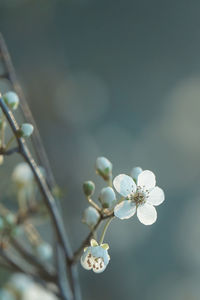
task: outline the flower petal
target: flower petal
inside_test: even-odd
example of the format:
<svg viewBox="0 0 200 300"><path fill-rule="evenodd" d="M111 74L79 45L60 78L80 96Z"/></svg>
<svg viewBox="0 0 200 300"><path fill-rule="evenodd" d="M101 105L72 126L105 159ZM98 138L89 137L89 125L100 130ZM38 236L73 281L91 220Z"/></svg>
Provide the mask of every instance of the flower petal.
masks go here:
<svg viewBox="0 0 200 300"><path fill-rule="evenodd" d="M135 203L134 203L130 200L127 200L123 201L117 205L115 206L114 213L115 216L121 219L128 219L134 215L136 211L136 207Z"/></svg>
<svg viewBox="0 0 200 300"><path fill-rule="evenodd" d="M144 224L145 225L150 225L154 223L156 221L157 217L157 213L155 207L147 203L145 203L145 204L138 207L137 210L137 216L140 222Z"/></svg>
<svg viewBox="0 0 200 300"><path fill-rule="evenodd" d="M147 198L147 203L149 203L155 206L160 205L165 199L164 191L160 188L156 186L150 193L148 199Z"/></svg>
<svg viewBox="0 0 200 300"><path fill-rule="evenodd" d="M113 184L118 193L125 197L126 197L131 194L131 193L136 191L136 185L132 178L130 176L123 174L119 174L121 175L116 176L113 181Z"/></svg>
<svg viewBox="0 0 200 300"><path fill-rule="evenodd" d="M143 186L149 190L150 189L154 188L156 183L156 181L154 173L148 170L144 170L146 171L141 172L138 177L137 185L141 187L143 187Z"/></svg>
<svg viewBox="0 0 200 300"><path fill-rule="evenodd" d="M100 273L104 271L106 269L107 265L105 265L102 261L102 265L101 266L103 267L100 267L100 263L97 267L98 268L93 268L93 271L96 273Z"/></svg>
<svg viewBox="0 0 200 300"><path fill-rule="evenodd" d="M83 268L87 270L88 270L92 269L93 265L93 259L90 252L89 248L91 248L90 246L83 254L81 257L80 261Z"/></svg>

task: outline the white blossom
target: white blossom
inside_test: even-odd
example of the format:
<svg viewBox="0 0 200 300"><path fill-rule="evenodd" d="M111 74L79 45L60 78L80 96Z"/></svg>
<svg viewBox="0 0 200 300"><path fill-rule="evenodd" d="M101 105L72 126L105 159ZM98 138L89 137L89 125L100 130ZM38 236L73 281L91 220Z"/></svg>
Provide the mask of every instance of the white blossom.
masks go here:
<svg viewBox="0 0 200 300"><path fill-rule="evenodd" d="M91 228L92 228L96 225L99 220L100 216L99 212L94 208L94 207L90 206L86 209L85 210L83 214L83 217L82 222L86 224Z"/></svg>
<svg viewBox="0 0 200 300"><path fill-rule="evenodd" d="M104 271L109 263L110 257L108 254L108 251L107 251L109 248L108 244L103 244L99 245L96 241L97 240L92 239L90 243L92 245L84 249L84 252L81 258L81 265L87 270L92 270L96 273L100 273Z"/></svg>
<svg viewBox="0 0 200 300"><path fill-rule="evenodd" d="M114 211L115 216L121 219L127 219L133 216L137 211L137 216L141 223L146 225L150 225L154 223L157 218L157 214L156 210L154 206L160 205L164 200L164 193L162 189L156 186L156 181L154 173L148 170L144 170L138 175L137 184L134 181L130 176L123 174L118 175L113 182L114 186L118 193L122 195L125 199L115 206Z"/></svg>
<svg viewBox="0 0 200 300"><path fill-rule="evenodd" d="M103 208L113 208L116 203L116 196L114 191L113 188L109 187L106 187L102 189L100 193L99 199L102 204Z"/></svg>

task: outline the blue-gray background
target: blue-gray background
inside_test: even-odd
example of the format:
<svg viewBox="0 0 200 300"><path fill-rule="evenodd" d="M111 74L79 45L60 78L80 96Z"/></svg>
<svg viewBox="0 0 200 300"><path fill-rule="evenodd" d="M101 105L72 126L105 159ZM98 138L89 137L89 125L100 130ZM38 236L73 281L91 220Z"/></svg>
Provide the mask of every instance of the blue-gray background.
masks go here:
<svg viewBox="0 0 200 300"><path fill-rule="evenodd" d="M97 181L97 192L103 183L94 173L94 163L97 156L104 155L113 162L115 175L122 173L129 173L134 165L156 172L158 185L164 189L166 194L166 202L158 208L158 221L148 228L139 223L136 217L126 221L114 221L106 239L110 244L111 261L106 271L99 276L80 268L80 275L83 298L89 300L112 299L141 300L200 300L200 196L199 192L200 172L200 118L200 2L193 0L154 1L62 0L0 0L0 30L6 39L17 73L37 122L58 183L66 192L65 201L62 202L66 225L75 250L87 233L87 228L81 224L81 213L87 204L82 194L81 185L84 180L91 179ZM6 161L2 170L6 170Z"/></svg>

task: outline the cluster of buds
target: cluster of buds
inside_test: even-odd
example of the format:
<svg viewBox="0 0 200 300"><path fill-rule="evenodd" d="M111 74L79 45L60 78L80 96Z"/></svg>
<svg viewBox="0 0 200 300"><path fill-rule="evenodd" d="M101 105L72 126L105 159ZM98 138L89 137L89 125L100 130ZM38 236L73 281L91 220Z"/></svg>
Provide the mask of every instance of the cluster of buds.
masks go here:
<svg viewBox="0 0 200 300"><path fill-rule="evenodd" d="M107 252L109 247L108 244L104 244L103 241L106 231L112 219L116 217L122 220L130 218L136 214L140 222L146 225L152 225L157 220L157 213L155 207L161 204L165 199L163 190L156 185L156 179L154 173L148 170L144 170L140 167L134 167L129 175L124 174L120 174L112 180L112 164L106 157L98 157L96 161L96 172L103 178L107 185L101 189L98 197L99 203L97 204L92 198L95 192L95 184L91 181L84 182L83 189L85 195L90 205L83 213L83 222L88 225L94 237L96 235L96 231L101 221L108 219L105 225L99 244L93 238L90 242L90 247L85 248L84 252L81 258L81 265L88 270L92 270L96 273L99 273L105 270L110 258ZM117 199L116 191L121 196Z"/></svg>

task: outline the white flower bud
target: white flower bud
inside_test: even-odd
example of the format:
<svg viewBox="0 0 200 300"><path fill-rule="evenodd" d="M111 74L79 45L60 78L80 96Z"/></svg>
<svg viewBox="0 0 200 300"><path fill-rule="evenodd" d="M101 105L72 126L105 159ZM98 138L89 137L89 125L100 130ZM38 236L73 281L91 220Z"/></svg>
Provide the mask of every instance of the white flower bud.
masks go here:
<svg viewBox="0 0 200 300"><path fill-rule="evenodd" d="M87 181L83 183L83 190L86 196L92 196L95 190L95 184L91 181Z"/></svg>
<svg viewBox="0 0 200 300"><path fill-rule="evenodd" d="M26 162L21 162L23 163L19 163L15 168L12 174L12 179L15 184L20 188L20 187L24 187L29 184L32 183L34 178L33 173L30 167Z"/></svg>
<svg viewBox="0 0 200 300"><path fill-rule="evenodd" d="M4 161L4 156L2 155L0 155L0 165L2 165Z"/></svg>
<svg viewBox="0 0 200 300"><path fill-rule="evenodd" d="M18 294L23 292L27 289L33 284L33 282L30 277L21 273L14 273L16 274L12 275L7 285L9 289L10 289L17 293Z"/></svg>
<svg viewBox="0 0 200 300"><path fill-rule="evenodd" d="M50 245L46 243L43 243L39 244L36 248L36 253L39 258L44 261L48 260L52 258L53 252L51 245Z"/></svg>
<svg viewBox="0 0 200 300"><path fill-rule="evenodd" d="M112 164L107 158L103 157L98 157L96 161L96 170L99 175L103 177L104 180L109 180L110 177L112 173Z"/></svg>
<svg viewBox="0 0 200 300"><path fill-rule="evenodd" d="M137 183L137 179L140 173L143 171L141 167L134 167L131 172L131 176Z"/></svg>
<svg viewBox="0 0 200 300"><path fill-rule="evenodd" d="M18 133L19 135L19 137L30 137L33 132L34 128L32 124L27 123L23 123L25 124L22 124L20 128Z"/></svg>
<svg viewBox="0 0 200 300"><path fill-rule="evenodd" d="M35 283L33 283L30 287L26 289L22 295L22 298L19 299L24 300L41 300L39 299L46 300L58 300L58 298L50 292L47 290L43 288L39 285Z"/></svg>
<svg viewBox="0 0 200 300"><path fill-rule="evenodd" d="M100 216L99 212L94 208L94 207L90 206L86 209L85 210L83 214L83 217L82 222L86 224L91 228L92 228L96 225L99 220Z"/></svg>
<svg viewBox="0 0 200 300"><path fill-rule="evenodd" d="M102 189L99 197L99 201L101 202L103 208L113 208L116 203L116 196L114 190L110 187L106 187Z"/></svg>
<svg viewBox="0 0 200 300"><path fill-rule="evenodd" d="M17 94L14 92L10 91L6 93L3 96L3 98L5 102L10 109L16 110L19 104L19 98Z"/></svg>

